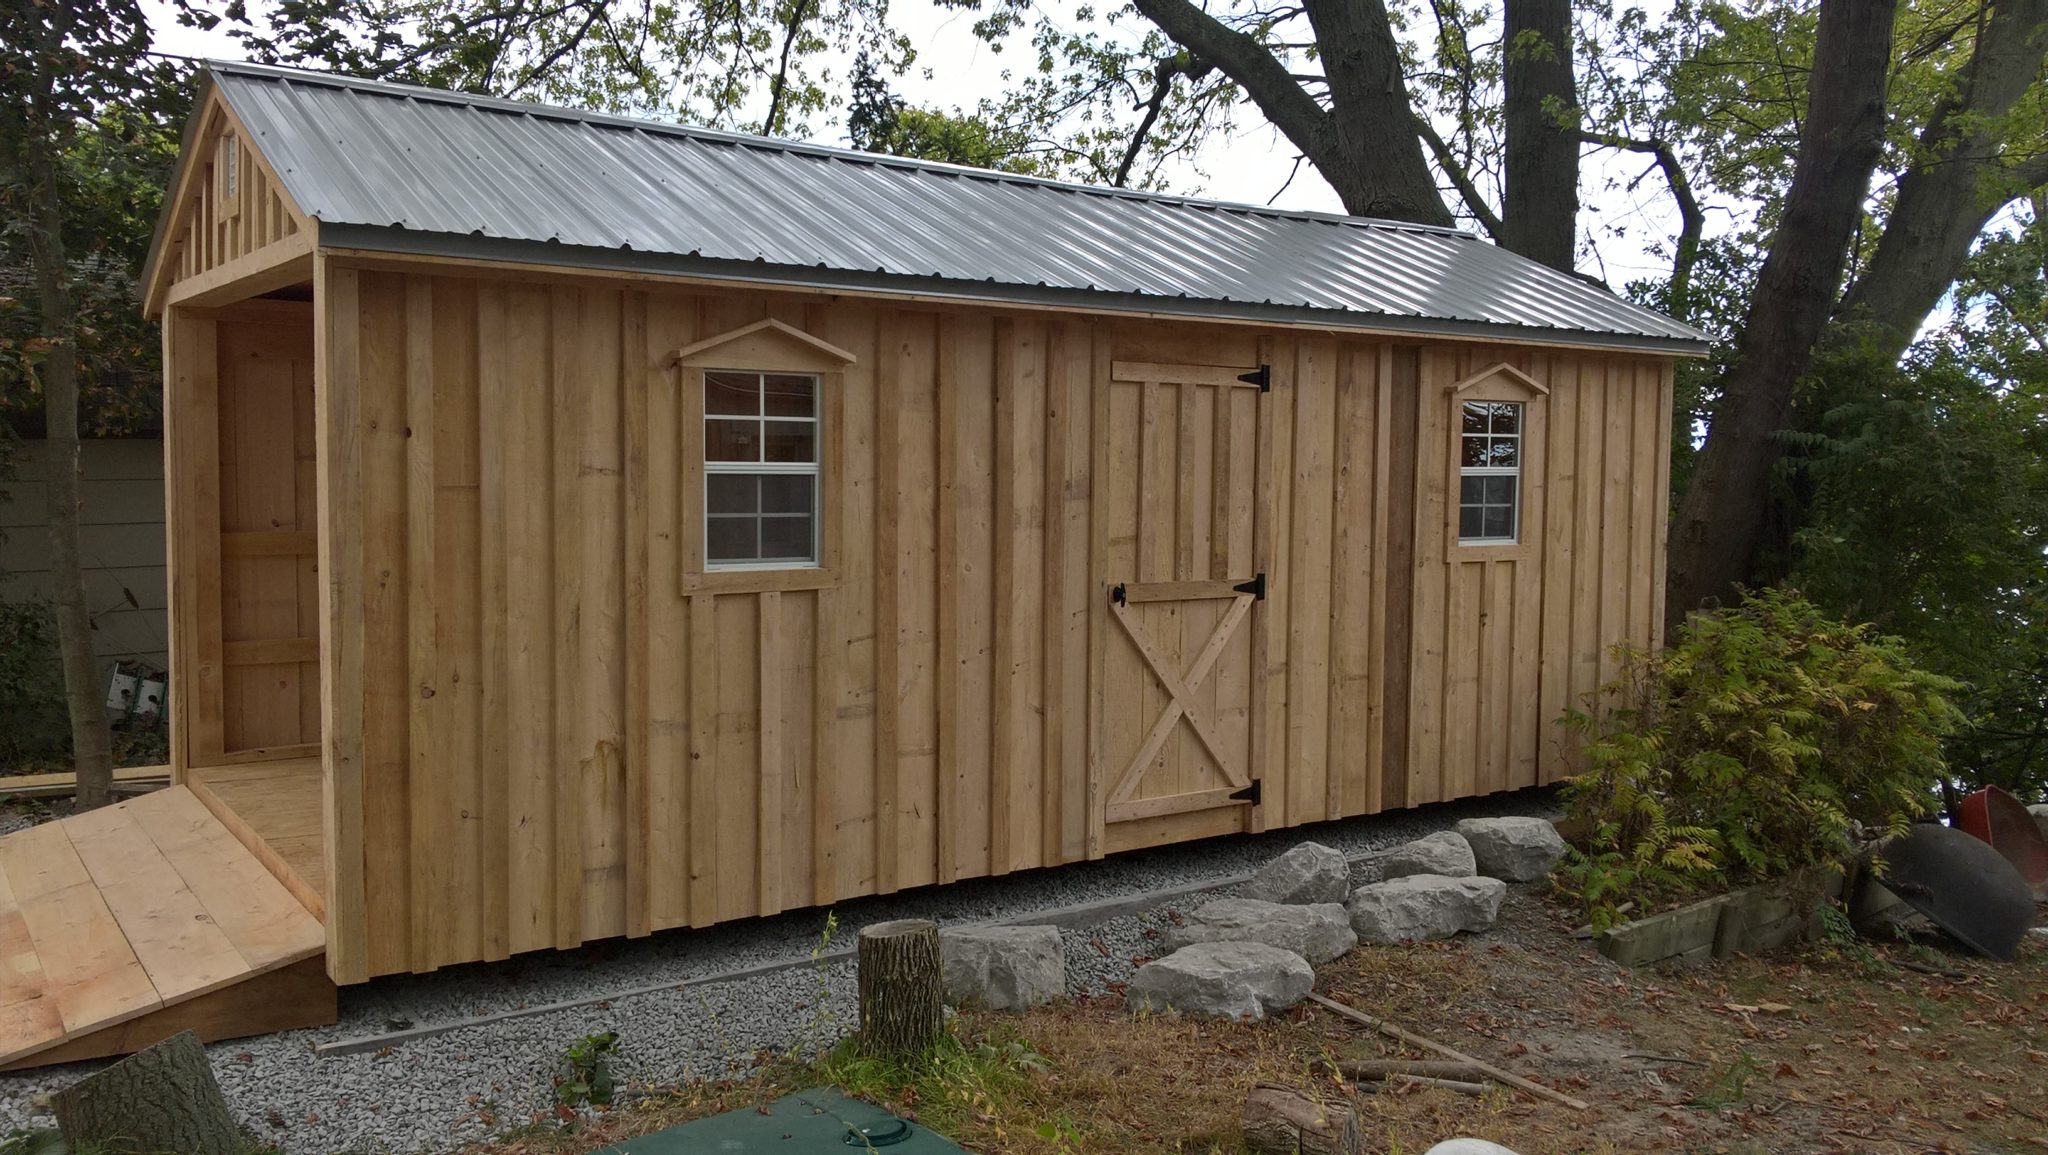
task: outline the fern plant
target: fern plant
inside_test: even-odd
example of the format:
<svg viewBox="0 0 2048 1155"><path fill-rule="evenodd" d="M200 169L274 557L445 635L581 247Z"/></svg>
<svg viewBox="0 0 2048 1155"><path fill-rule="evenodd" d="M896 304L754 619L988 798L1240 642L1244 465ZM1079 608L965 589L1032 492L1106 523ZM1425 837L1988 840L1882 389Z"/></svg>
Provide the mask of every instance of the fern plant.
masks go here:
<svg viewBox="0 0 2048 1155"><path fill-rule="evenodd" d="M1621 652L1622 676L1600 690L1587 710L1569 710L1561 723L1582 736L1584 771L1566 790L1567 807L1587 828L1586 838L1559 871L1560 886L1580 900L1597 929L1611 924L1625 901L1646 904L1780 877L1798 868L1836 863L1851 851L1855 829L1896 835L1933 806L1935 785L1945 770L1940 741L1963 721L1950 699L1959 684L1914 666L1900 641L1828 618L1792 590L1752 592L1735 608L1692 615L1676 644L1661 653Z"/></svg>

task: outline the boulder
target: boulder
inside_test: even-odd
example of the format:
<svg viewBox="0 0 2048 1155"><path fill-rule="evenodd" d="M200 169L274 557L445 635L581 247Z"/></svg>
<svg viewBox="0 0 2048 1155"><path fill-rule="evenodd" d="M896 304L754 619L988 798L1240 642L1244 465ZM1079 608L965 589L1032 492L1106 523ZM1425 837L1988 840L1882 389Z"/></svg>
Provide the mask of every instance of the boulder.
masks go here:
<svg viewBox="0 0 2048 1155"><path fill-rule="evenodd" d="M1168 952L1201 942L1258 942L1297 954L1316 966L1342 956L1358 945L1345 908L1338 903L1280 904L1252 899L1230 898L1213 901L1185 916L1180 925L1170 928L1162 938Z"/></svg>
<svg viewBox="0 0 2048 1155"><path fill-rule="evenodd" d="M1471 846L1479 875L1517 882L1533 881L1545 877L1566 852L1567 846L1553 824L1545 819L1529 817L1467 818L1456 823L1455 829Z"/></svg>
<svg viewBox="0 0 2048 1155"><path fill-rule="evenodd" d="M2048 840L2048 803L2029 805L2028 810L2032 815L2044 838Z"/></svg>
<svg viewBox="0 0 2048 1155"><path fill-rule="evenodd" d="M1261 943L1217 942L1193 944L1139 968L1126 988L1127 1004L1136 1010L1177 1010L1187 1014L1258 1020L1299 1003L1314 987L1314 973L1308 963L1295 953Z"/></svg>
<svg viewBox="0 0 2048 1155"><path fill-rule="evenodd" d="M1423 1155L1517 1155L1513 1150L1492 1142L1473 1138L1456 1138L1442 1142L1431 1147Z"/></svg>
<svg viewBox="0 0 2048 1155"><path fill-rule="evenodd" d="M1002 1010L1023 1010L1041 1005L1065 994L1065 966L1060 930L1051 926L1008 926L946 929L939 933L946 1000L950 1005Z"/></svg>
<svg viewBox="0 0 2048 1155"><path fill-rule="evenodd" d="M1493 925L1506 892L1506 883L1494 878L1452 878L1429 875L1415 875L1358 888L1346 904L1353 929L1362 943L1389 944L1403 941L1446 938L1461 932L1487 930Z"/></svg>
<svg viewBox="0 0 2048 1155"><path fill-rule="evenodd" d="M1238 890L1240 897L1285 904L1342 903L1350 886L1349 864L1340 851L1312 842L1305 842L1291 849L1265 866Z"/></svg>
<svg viewBox="0 0 2048 1155"><path fill-rule="evenodd" d="M1476 862L1472 847L1462 835L1453 831L1441 831L1408 843L1380 856L1380 880L1426 874L1447 877L1472 877L1477 873Z"/></svg>

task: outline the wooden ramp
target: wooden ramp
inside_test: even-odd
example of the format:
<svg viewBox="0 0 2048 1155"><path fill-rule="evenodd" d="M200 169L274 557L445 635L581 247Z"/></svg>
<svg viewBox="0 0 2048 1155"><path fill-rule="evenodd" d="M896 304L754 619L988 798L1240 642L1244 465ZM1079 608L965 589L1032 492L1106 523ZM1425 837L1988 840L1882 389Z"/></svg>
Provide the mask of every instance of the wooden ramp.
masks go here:
<svg viewBox="0 0 2048 1155"><path fill-rule="evenodd" d="M126 1053L188 1028L207 1041L335 1021L335 993L322 968L324 927L244 844L184 786L178 786L0 838L0 1067L12 1068Z"/></svg>

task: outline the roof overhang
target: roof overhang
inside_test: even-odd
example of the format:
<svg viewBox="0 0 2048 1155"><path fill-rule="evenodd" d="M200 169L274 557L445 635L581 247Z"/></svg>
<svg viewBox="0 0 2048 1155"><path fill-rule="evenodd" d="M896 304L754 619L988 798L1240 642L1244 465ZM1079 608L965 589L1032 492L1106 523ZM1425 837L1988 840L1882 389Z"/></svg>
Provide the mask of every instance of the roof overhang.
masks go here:
<svg viewBox="0 0 2048 1155"><path fill-rule="evenodd" d="M1416 316L1365 313L1287 305L1154 296L1118 292L784 265L622 249L608 249L484 236L432 233L398 227L321 223L319 235L321 248L479 264L491 263L587 272L674 278L680 280L923 301L954 301L972 304L1278 326L1348 332L1695 357L1707 356L1707 342L1629 334L1530 327Z"/></svg>

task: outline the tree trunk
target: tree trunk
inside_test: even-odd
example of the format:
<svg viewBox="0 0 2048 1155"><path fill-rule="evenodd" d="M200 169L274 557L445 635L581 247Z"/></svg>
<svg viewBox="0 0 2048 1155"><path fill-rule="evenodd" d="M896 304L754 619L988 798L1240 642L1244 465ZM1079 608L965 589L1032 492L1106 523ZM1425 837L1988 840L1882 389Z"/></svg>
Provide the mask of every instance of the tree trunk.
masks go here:
<svg viewBox="0 0 2048 1155"><path fill-rule="evenodd" d="M1326 110L1277 57L1253 37L1225 24L1189 0L1132 0L1139 12L1194 58L1224 71L1338 193L1348 213L1443 226L1453 223L1426 162L1395 39L1383 0L1310 0L1305 9L1315 33L1319 58L1327 79L1330 108Z"/></svg>
<svg viewBox="0 0 2048 1155"><path fill-rule="evenodd" d="M1764 264L1707 439L1674 520L1669 540L1666 635L1671 637L1689 612L1711 599L1726 598L1750 576L1769 498L1769 480L1780 451L1775 437L1783 427L1795 386L1808 367L1837 295L1848 251L1881 146L1896 0L1822 0L1807 114L1782 219Z"/></svg>
<svg viewBox="0 0 2048 1155"><path fill-rule="evenodd" d="M941 954L936 924L928 920L910 919L871 924L860 931L857 953L860 1051L869 1055L923 1056L937 1044L943 1029L943 998Z"/></svg>
<svg viewBox="0 0 2048 1155"><path fill-rule="evenodd" d="M1835 319L1846 324L1845 338L1869 342L1885 362L1900 357L1956 275L1989 218L2048 173L2008 175L1999 171L2011 113L2040 73L2048 38L2048 0L2000 0L1981 29L1959 91L1941 100L1921 133L1915 162L1902 177L1875 254L1842 300Z"/></svg>
<svg viewBox="0 0 2048 1155"><path fill-rule="evenodd" d="M53 1096L51 1106L65 1140L73 1151L89 1148L118 1155L176 1152L182 1155L237 1155L248 1147L226 1105L203 1048L196 1035L186 1030L85 1078Z"/></svg>
<svg viewBox="0 0 2048 1155"><path fill-rule="evenodd" d="M1578 103L1574 76L1570 0L1513 0L1505 5L1505 49L1503 123L1505 133L1502 246L1569 274L1574 269L1579 163Z"/></svg>
<svg viewBox="0 0 2048 1155"><path fill-rule="evenodd" d="M1424 159L1422 142L1413 125L1416 112L1407 89L1399 48L1383 0L1306 0L1305 9L1315 34L1332 104L1330 115L1339 144L1335 167L1317 165L1351 214L1447 226L1454 223Z"/></svg>
<svg viewBox="0 0 2048 1155"><path fill-rule="evenodd" d="M111 786L111 745L103 698L97 684L91 621L84 588L79 535L80 485L76 319L63 234L63 213L51 112L42 108L33 115L24 137L30 191L28 242L40 301L40 332L49 344L40 368L47 422L46 458L50 575L71 729L79 811L95 808L108 802ZM52 34L61 40L63 20L52 20Z"/></svg>
<svg viewBox="0 0 2048 1155"><path fill-rule="evenodd" d="M1358 1155L1363 1149L1362 1135L1355 1112L1345 1104L1319 1102L1288 1088L1260 1083L1248 1094L1241 1126L1245 1148L1256 1155Z"/></svg>

